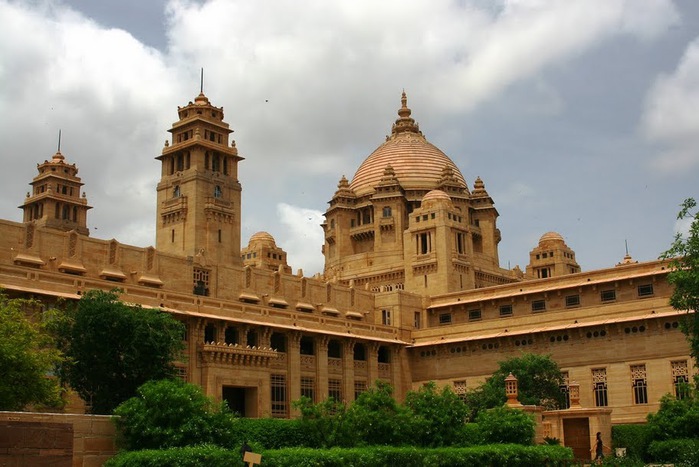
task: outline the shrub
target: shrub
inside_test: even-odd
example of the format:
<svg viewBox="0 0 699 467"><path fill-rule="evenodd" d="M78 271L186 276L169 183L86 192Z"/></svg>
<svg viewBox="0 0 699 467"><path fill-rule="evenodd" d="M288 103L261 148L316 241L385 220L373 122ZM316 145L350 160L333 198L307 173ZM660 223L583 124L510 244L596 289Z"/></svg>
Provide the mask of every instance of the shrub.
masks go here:
<svg viewBox="0 0 699 467"><path fill-rule="evenodd" d="M649 445L648 452L651 458L654 462L672 463L678 466L695 466L699 465L699 439L673 439L662 441L654 441Z"/></svg>
<svg viewBox="0 0 699 467"><path fill-rule="evenodd" d="M629 424L627 425L618 425L612 426L612 444L614 448L626 448L626 457L630 459L638 459L648 461L647 449L651 441L650 426L646 424Z"/></svg>
<svg viewBox="0 0 699 467"><path fill-rule="evenodd" d="M296 446L311 447L320 447L327 448L335 446L340 446L347 443L347 439L351 438L346 416L346 409L345 405L330 398L315 404L308 397L303 397L292 404L300 411L301 415L300 424L304 434L304 442L296 444Z"/></svg>
<svg viewBox="0 0 699 467"><path fill-rule="evenodd" d="M239 451L227 450L217 446L207 445L192 447L173 448L162 450L148 450L121 452L106 462L103 467L197 467L201 466L214 467L241 467L245 465Z"/></svg>
<svg viewBox="0 0 699 467"><path fill-rule="evenodd" d="M297 448L263 452L263 462L265 466L276 467L293 465L303 466L342 467L349 465L356 467L370 467L388 465L394 465L404 467L421 467L426 465L448 467L483 465L514 466L523 467L569 465L573 458L572 451L568 448L557 446L526 446L505 444L460 448L437 448L429 449L410 447L366 447L362 448L321 450Z"/></svg>
<svg viewBox="0 0 699 467"><path fill-rule="evenodd" d="M304 427L301 420L293 419L259 418L261 419L237 418L232 423L230 440L229 445L240 447L245 441L256 449L277 449L298 446L314 447L317 443L313 434L304 431Z"/></svg>
<svg viewBox="0 0 699 467"><path fill-rule="evenodd" d="M138 388L136 397L127 400L117 407L114 420L118 431L118 443L121 448L128 450L157 449L188 446L209 443L227 447L234 447L231 443L234 416L222 405L218 405L204 394L198 386L177 380L160 380L147 383Z"/></svg>
<svg viewBox="0 0 699 467"><path fill-rule="evenodd" d="M530 415L520 410L502 406L480 412L476 420L477 424L479 425L482 441L487 444L496 443L510 443L528 445L533 444L535 435L535 421Z"/></svg>
<svg viewBox="0 0 699 467"><path fill-rule="evenodd" d="M435 382L429 382L421 387L418 391L410 391L406 396L405 404L413 413L413 425L414 429L412 445L426 446L431 447L448 446L458 444L462 429L469 411L466 406L452 390L448 385L438 392Z"/></svg>
<svg viewBox="0 0 699 467"><path fill-rule="evenodd" d="M568 447L554 446L491 445L466 448L444 448L428 449L412 447L369 447L345 449L341 448L323 449L297 448L261 451L263 464L268 467L285 466L343 467L349 465L356 467L371 467L389 465L397 465L403 467L421 467L425 465L448 467L487 465L530 467L546 465L551 467L569 465L573 458L572 452ZM194 447L174 448L163 450L149 450L122 452L105 463L105 467L192 467L205 465L209 467L234 467L243 465L239 450L226 450L216 446L203 445Z"/></svg>
<svg viewBox="0 0 699 467"><path fill-rule="evenodd" d="M699 438L699 399L694 395L681 399L677 399L673 396L669 394L662 397L659 411L655 414L648 415L648 423L652 439L657 440L679 439L686 438Z"/></svg>
<svg viewBox="0 0 699 467"><path fill-rule="evenodd" d="M379 380L374 387L363 393L357 398L347 410L346 415L347 428L353 437L342 440L350 446L355 445L399 445L407 443L409 439L409 434L412 430L412 418L409 410L403 406L397 404L392 395L392 387L388 384Z"/></svg>

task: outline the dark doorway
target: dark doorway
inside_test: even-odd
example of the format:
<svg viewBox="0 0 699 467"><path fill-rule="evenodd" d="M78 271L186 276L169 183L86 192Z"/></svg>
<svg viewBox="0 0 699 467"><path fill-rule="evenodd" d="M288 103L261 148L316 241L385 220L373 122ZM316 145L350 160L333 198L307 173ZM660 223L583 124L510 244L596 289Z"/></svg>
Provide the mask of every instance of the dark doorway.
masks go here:
<svg viewBox="0 0 699 467"><path fill-rule="evenodd" d="M246 388L241 387L223 386L222 391L222 399L227 402L228 406L232 412L237 413L241 417L246 417Z"/></svg>
<svg viewBox="0 0 699 467"><path fill-rule="evenodd" d="M591 458L590 443L589 418L572 418L570 419L563 419L564 442L565 446L572 449L576 460L582 460L589 461Z"/></svg>

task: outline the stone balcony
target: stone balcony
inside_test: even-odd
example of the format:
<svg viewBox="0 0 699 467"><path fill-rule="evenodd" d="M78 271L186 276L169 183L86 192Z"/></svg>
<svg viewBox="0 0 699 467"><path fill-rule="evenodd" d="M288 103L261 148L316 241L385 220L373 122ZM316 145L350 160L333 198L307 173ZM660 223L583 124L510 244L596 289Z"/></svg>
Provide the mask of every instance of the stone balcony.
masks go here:
<svg viewBox="0 0 699 467"><path fill-rule="evenodd" d="M244 346L236 344L212 343L206 343L198 345L198 351L204 364L213 364L232 365L249 366L268 367L278 356L278 352L269 348L260 348L253 346Z"/></svg>

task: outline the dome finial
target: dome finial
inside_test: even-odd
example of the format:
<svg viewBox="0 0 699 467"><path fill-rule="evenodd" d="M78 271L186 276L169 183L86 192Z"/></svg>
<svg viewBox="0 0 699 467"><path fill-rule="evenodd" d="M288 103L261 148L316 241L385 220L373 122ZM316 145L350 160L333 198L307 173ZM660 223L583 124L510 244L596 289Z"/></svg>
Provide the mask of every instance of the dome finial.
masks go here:
<svg viewBox="0 0 699 467"><path fill-rule="evenodd" d="M398 111L399 118L395 122L392 128L392 137L400 133L412 133L421 135L419 128L419 126L411 116L411 110L407 105L407 95L404 89L401 96L401 107Z"/></svg>

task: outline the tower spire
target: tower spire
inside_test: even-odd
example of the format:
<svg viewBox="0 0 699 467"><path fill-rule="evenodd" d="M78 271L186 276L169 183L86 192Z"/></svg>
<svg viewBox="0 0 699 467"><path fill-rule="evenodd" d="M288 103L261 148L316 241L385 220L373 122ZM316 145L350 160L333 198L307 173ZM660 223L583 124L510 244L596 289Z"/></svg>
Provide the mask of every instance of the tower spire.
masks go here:
<svg viewBox="0 0 699 467"><path fill-rule="evenodd" d="M203 67L201 68L200 79L200 93L203 93Z"/></svg>
<svg viewBox="0 0 699 467"><path fill-rule="evenodd" d="M57 152L58 153L60 153L61 147L61 129L59 129L58 139Z"/></svg>

